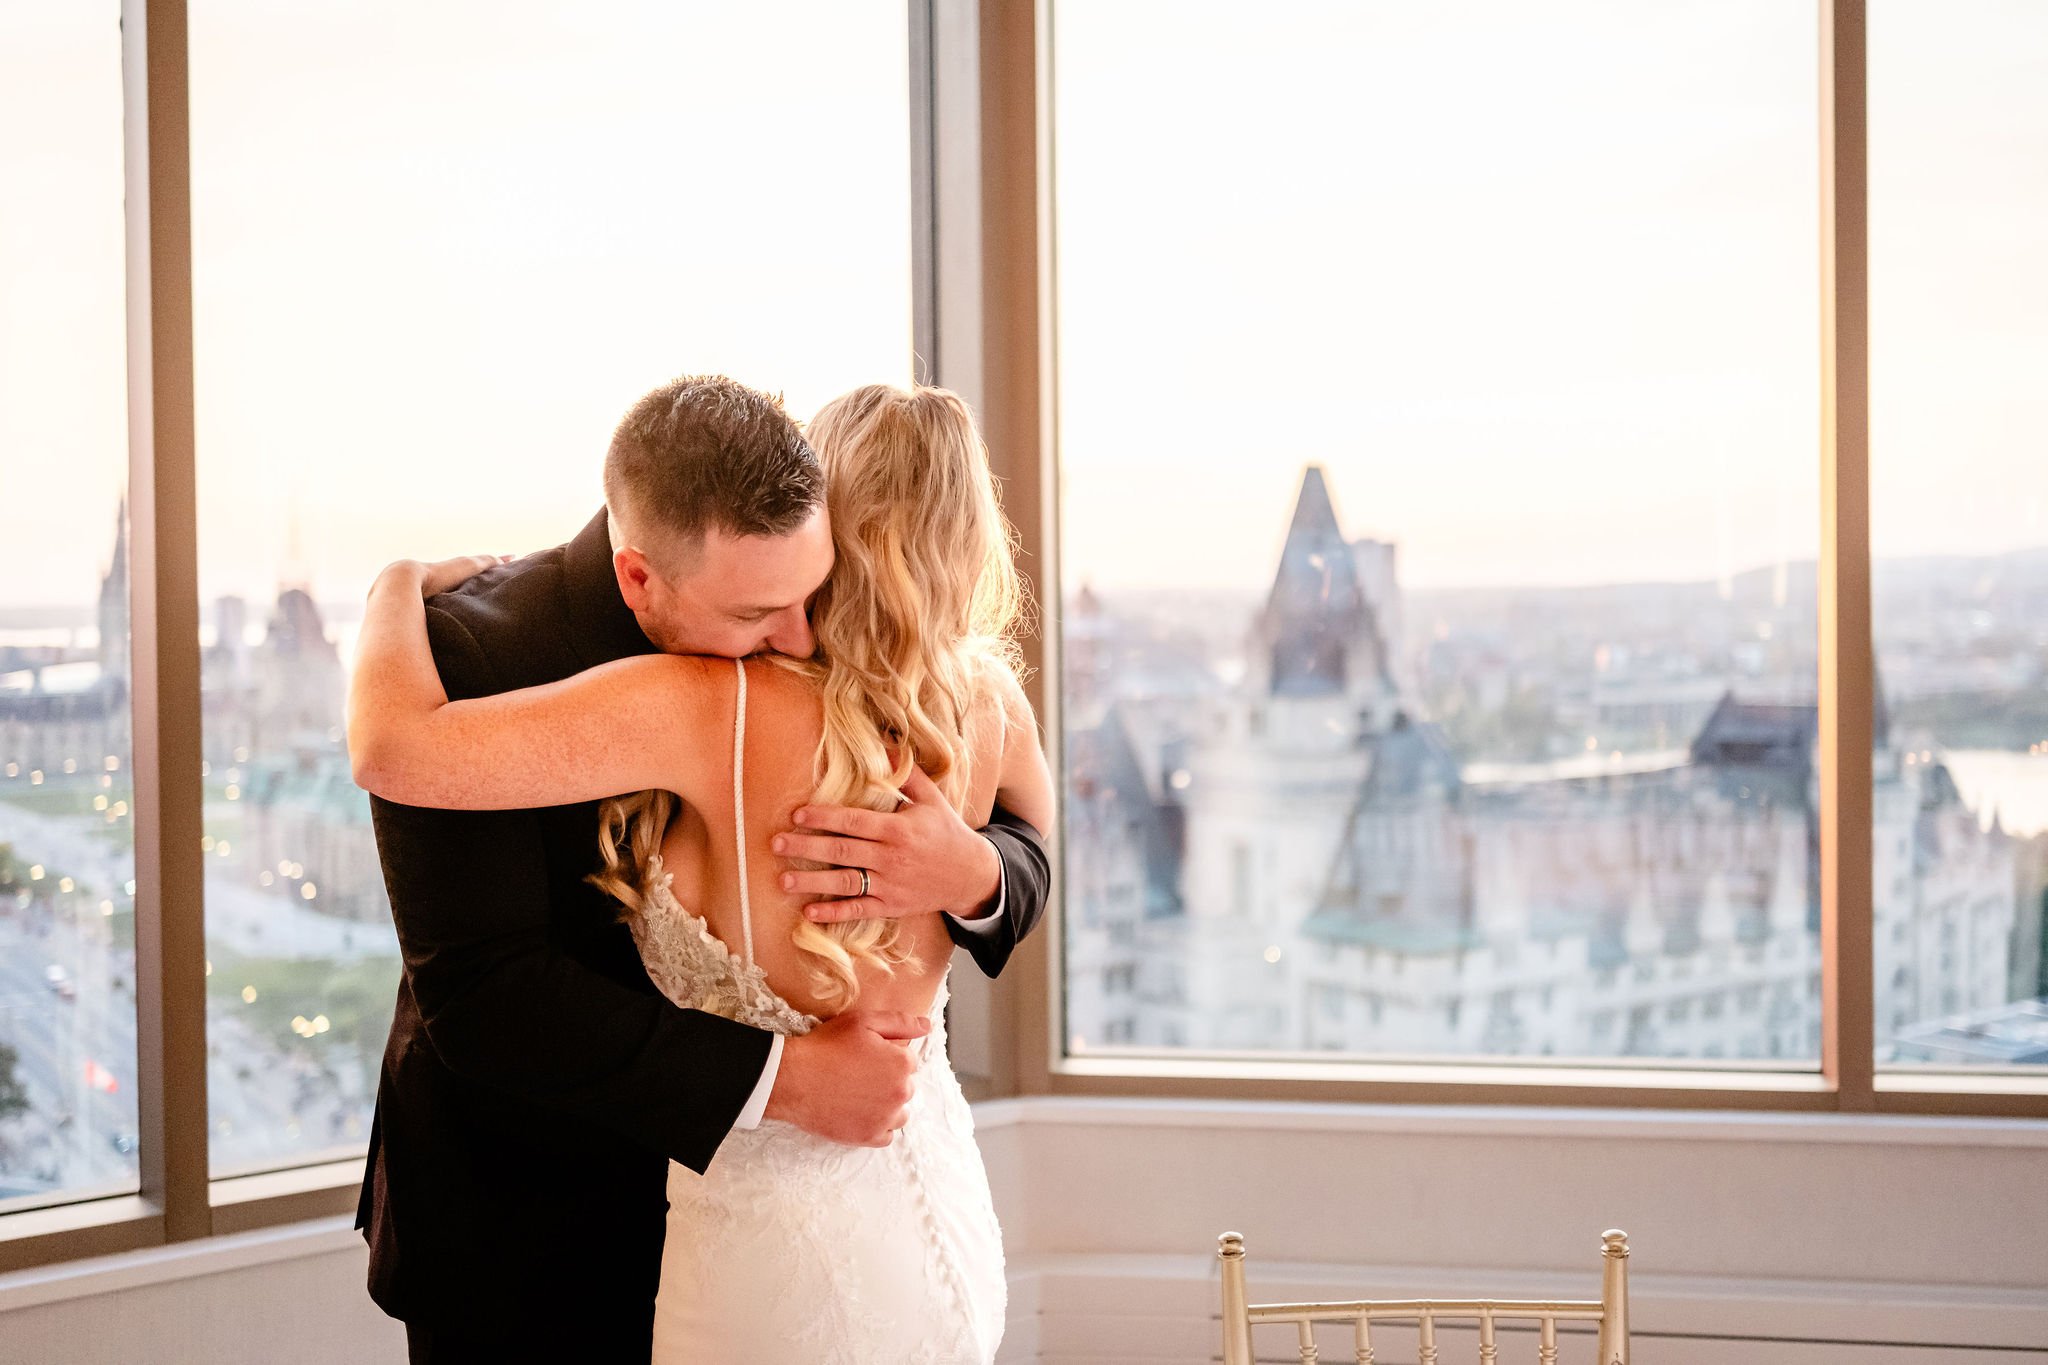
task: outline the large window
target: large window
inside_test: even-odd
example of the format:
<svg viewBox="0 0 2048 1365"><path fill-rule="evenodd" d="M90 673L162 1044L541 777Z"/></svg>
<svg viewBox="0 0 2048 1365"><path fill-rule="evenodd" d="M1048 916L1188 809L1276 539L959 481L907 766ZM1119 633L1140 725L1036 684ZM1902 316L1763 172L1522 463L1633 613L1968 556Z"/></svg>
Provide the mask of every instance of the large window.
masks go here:
<svg viewBox="0 0 2048 1365"><path fill-rule="evenodd" d="M206 819L212 1156L217 1173L313 1158L364 1142L398 963L365 797L350 784L340 712L349 645L364 586L388 559L536 549L570 537L600 505L599 462L611 425L641 390L678 372L721 371L784 392L800 415L853 383L909 378L909 142L903 18L900 5L641 6L590 14L573 7L358 5L320 16L231 0L193 6L194 265L206 696Z"/></svg>
<svg viewBox="0 0 2048 1365"><path fill-rule="evenodd" d="M908 49L901 4L640 5L620 7L364 4L318 14L237 0L201 0L192 7L194 271L203 616L211 1154L217 1174L309 1160L365 1142L399 965L365 797L350 784L341 708L350 643L368 580L390 558L534 550L572 536L601 505L600 461L612 424L642 390L678 373L717 370L784 393L799 416L855 383L910 378Z"/></svg>
<svg viewBox="0 0 2048 1365"><path fill-rule="evenodd" d="M134 1190L138 1181L133 832L130 804L128 576L125 506L127 458L120 34L115 6L37 4L0 2L0 284L0 504L9 512L0 543L0 1210Z"/></svg>
<svg viewBox="0 0 2048 1365"><path fill-rule="evenodd" d="M1870 146L1873 608L1881 715L1873 796L1875 1035L1880 1062L1923 1066L2048 1064L2043 922L2048 915L2048 383L2048 255L2048 11L2039 6L1974 2L1936 6L1891 0L1872 6L1870 24Z"/></svg>
<svg viewBox="0 0 2048 1365"><path fill-rule="evenodd" d="M1591 1059L1815 1068L1822 1040L1816 740L1818 53L1811 9L1756 3L1407 6L1060 5L1054 45L1065 785L1066 1049L1078 1056L1128 1050Z"/></svg>
<svg viewBox="0 0 2048 1365"><path fill-rule="evenodd" d="M374 570L393 557L535 550L571 537L601 506L601 458L614 421L644 389L680 373L718 371L781 392L800 418L846 387L912 377L912 135L906 13L899 2L627 7L361 4L319 13L240 0L194 0L185 49L164 5L126 16L178 88L189 63L190 152L141 61L123 71L123 15L114 9L0 3L0 304L0 486L13 523L0 548L0 1209L72 1203L61 1220L0 1226L8 1263L65 1253L67 1227L115 1226L110 1247L205 1231L209 1192L192 1180L311 1166L363 1150L400 963L363 795L349 783L341 697L361 599ZM127 487L131 446L198 490L199 714L158 714L159 692L130 680L177 673L175 643L150 670L130 667ZM200 886L143 887L166 929L136 977L138 878L129 784L136 715L203 736L197 784L167 773L164 803L199 802L206 952L178 966ZM190 180L194 327L189 338L150 317L153 290L175 299L186 261L173 259L145 282L126 273L157 227L179 242L180 220L155 213L167 177ZM208 1103L199 1165L180 1104L160 1083L200 1049L182 1007L204 990ZM193 357L197 460L188 469L175 431L182 390L164 345ZM314 1190L236 1181L211 1196L242 1227L262 1193ZM154 538L137 522L161 581L176 581L181 528ZM158 413L130 428L124 398L135 381L153 384ZM140 129L146 104L152 140L124 146L123 106Z"/></svg>

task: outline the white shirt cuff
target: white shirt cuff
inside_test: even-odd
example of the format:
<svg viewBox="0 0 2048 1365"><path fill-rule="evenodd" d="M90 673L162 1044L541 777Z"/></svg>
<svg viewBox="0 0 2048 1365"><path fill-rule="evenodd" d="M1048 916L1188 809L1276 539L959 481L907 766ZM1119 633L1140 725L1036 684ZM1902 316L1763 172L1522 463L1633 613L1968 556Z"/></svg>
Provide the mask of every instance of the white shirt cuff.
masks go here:
<svg viewBox="0 0 2048 1365"><path fill-rule="evenodd" d="M999 886L993 909L987 914L972 918L951 915L947 916L969 933L986 937L994 937L1003 921L1006 907L1007 887L1007 866L999 859Z"/></svg>
<svg viewBox="0 0 2048 1365"><path fill-rule="evenodd" d="M771 1049L755 1089L733 1125L735 1130L751 1130L757 1128L761 1122L778 1074L786 1040L784 1035L777 1033L772 1036Z"/></svg>

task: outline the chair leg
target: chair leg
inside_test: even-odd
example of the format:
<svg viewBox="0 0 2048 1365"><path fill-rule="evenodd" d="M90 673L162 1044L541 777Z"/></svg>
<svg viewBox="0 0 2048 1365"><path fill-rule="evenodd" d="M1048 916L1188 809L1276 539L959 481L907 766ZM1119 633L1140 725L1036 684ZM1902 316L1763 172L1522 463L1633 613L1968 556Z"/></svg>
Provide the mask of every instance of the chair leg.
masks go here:
<svg viewBox="0 0 2048 1365"><path fill-rule="evenodd" d="M1619 1230L1609 1230L1603 1234L1602 1318L1599 1333L1599 1365L1628 1365L1629 1353L1627 1262L1630 1253L1626 1233Z"/></svg>
<svg viewBox="0 0 2048 1365"><path fill-rule="evenodd" d="M1222 1352L1224 1365L1253 1365L1253 1359L1244 1268L1244 1242L1241 1235L1230 1231L1219 1238L1218 1256L1221 1270L1222 1294Z"/></svg>

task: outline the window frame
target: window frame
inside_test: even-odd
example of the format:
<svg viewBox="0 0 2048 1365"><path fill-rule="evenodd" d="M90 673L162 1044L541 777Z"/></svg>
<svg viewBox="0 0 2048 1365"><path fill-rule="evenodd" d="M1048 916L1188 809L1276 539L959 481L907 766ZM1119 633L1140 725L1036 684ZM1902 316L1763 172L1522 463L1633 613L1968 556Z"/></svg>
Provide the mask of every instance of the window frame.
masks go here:
<svg viewBox="0 0 2048 1365"><path fill-rule="evenodd" d="M201 821L196 497L193 414L186 12L183 0L123 0L121 7L126 260L131 640L134 812L138 1185L136 1194L68 1203L0 1217L0 1271L206 1236L211 1232L213 1192L208 1181Z"/></svg>
<svg viewBox="0 0 2048 1365"><path fill-rule="evenodd" d="M1820 709L1823 1042L1818 1072L1342 1062L1257 1057L1067 1058L1057 1035L1064 959L1057 883L1044 927L1021 946L1000 981L959 973L952 1015L956 1063L974 1097L1045 1095L1733 1110L2048 1118L2048 1079L1946 1072L1876 1073L1873 1051L1871 757L1873 657L1870 602L1864 0L1819 0L1822 158ZM140 1190L0 1216L0 1273L350 1212L360 1191L360 1158L214 1180L208 1167L195 442L194 438L187 13L185 0L122 0L128 300ZM1057 604L1057 428L1050 44L1053 0L907 0L911 94L914 363L920 376L962 391L975 404L1020 542L1020 566L1040 604ZM1061 772L1057 610L1024 647L1056 777Z"/></svg>

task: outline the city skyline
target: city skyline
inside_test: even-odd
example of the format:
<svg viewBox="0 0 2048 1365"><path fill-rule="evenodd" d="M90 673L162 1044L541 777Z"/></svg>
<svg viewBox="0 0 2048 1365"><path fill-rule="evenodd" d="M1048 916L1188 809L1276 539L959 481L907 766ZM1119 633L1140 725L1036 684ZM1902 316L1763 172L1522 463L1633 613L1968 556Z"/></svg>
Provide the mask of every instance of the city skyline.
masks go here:
<svg viewBox="0 0 2048 1365"><path fill-rule="evenodd" d="M1798 557L1735 562L1726 573L1694 577L1654 576L1636 579L1547 581L1538 579L1456 582L1408 588L1416 596L1533 591L1567 592L1639 586L1678 588L1708 584L1720 585L1755 576L1786 572L1811 574L1819 560L1813 553ZM100 578L108 568L104 550L93 568L68 591L51 580L38 578L42 594L14 600L0 599L0 630L62 630L89 626ZM333 620L350 621L361 611L361 596L324 596L316 589L320 580L305 570L307 554L289 551L267 582L255 579L249 588L228 588L209 581L202 565L201 599L209 604L225 596L264 601L286 587L307 590ZM1063 572L1060 593L1063 599L1083 590L1158 593L1180 590L1198 594L1235 593L1257 596L1268 584L1259 579L1223 584L1156 581L1143 575L1134 582L1092 577ZM2041 538L1996 549L1973 548L1871 556L1873 565L1908 566L1949 561L1969 561L2048 556L2048 530ZM526 553L560 543L582 527L587 518L580 511L567 519L558 539L547 539L517 552ZM1399 533L1377 528L1360 536L1406 549ZM1266 494L1272 486L1292 488L1293 470L1283 477L1244 487ZM1285 531L1266 536L1269 558L1279 551ZM305 532L286 529L277 538L284 545L305 537ZM201 637L210 641L211 624L202 612ZM1342 515L1343 499L1333 490L1331 499ZM601 496L591 504L592 512L602 505Z"/></svg>
<svg viewBox="0 0 2048 1365"><path fill-rule="evenodd" d="M1070 599L1062 663L1065 1003L1069 1050L1240 1051L1406 1058L1629 1059L1817 1066L1821 1017L1820 793L1813 591L1764 578L1723 596L1700 584L1560 594L1540 588L1446 594L1433 606L1404 591L1391 546L1342 527L1320 467L1307 467L1263 597L1202 604L1202 593L1084 593ZM2048 555L1999 577L1941 564L1879 580L1878 601L1904 605L1874 716L1871 911L1880 1063L2048 1062L2035 1034L2048 916L2048 707L2039 704L2048 655L2037 612L2048 596Z"/></svg>

